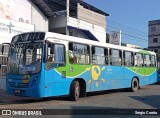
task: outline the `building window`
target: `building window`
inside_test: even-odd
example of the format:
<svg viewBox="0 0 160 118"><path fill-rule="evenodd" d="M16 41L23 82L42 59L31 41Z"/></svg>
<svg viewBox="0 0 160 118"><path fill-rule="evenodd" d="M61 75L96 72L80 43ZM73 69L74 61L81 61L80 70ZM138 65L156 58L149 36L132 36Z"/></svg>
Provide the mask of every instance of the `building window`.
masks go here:
<svg viewBox="0 0 160 118"><path fill-rule="evenodd" d="M155 32L156 31L156 27L151 27L151 32Z"/></svg>
<svg viewBox="0 0 160 118"><path fill-rule="evenodd" d="M154 38L153 41L153 43L158 43L158 38Z"/></svg>

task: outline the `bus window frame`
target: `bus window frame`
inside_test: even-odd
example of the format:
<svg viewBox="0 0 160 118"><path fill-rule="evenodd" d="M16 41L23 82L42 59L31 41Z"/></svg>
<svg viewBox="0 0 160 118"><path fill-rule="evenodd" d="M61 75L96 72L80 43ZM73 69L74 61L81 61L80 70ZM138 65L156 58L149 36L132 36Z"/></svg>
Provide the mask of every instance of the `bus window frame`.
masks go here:
<svg viewBox="0 0 160 118"><path fill-rule="evenodd" d="M157 64L157 59L156 55L151 54L151 68L157 68L158 67ZM152 56L154 56L154 62L155 62L153 67L152 65L152 61L153 63L152 59Z"/></svg>
<svg viewBox="0 0 160 118"><path fill-rule="evenodd" d="M103 47L92 45L91 48L91 57L92 63L93 65L97 65L104 66L109 65L110 61L109 63L109 48L105 47ZM92 49L93 47L102 48L104 49L104 53L105 57L104 55L105 59L105 64L96 64L98 63L94 64L93 61L93 56ZM106 65L106 60L105 49L107 49L107 57L108 63Z"/></svg>
<svg viewBox="0 0 160 118"><path fill-rule="evenodd" d="M144 67L151 68L152 67L151 64L151 56L153 55L149 54L144 54ZM146 66L145 62L149 60L146 60L146 55L148 55L150 60L149 59L150 63L150 66Z"/></svg>
<svg viewBox="0 0 160 118"><path fill-rule="evenodd" d="M117 66L122 67L124 65L123 62L123 51L119 49L113 48L109 48L109 65L112 66ZM119 51L119 57L115 57L122 60L121 61L120 63L119 61L119 65L115 65L111 64L111 56L112 58L111 54L111 50L115 50ZM120 56L121 53L121 58Z"/></svg>
<svg viewBox="0 0 160 118"><path fill-rule="evenodd" d="M135 63L134 62L134 52L126 50L123 50L123 65L126 67L134 67ZM131 66L126 66L125 63L125 58L126 60L125 56L125 52L130 52L132 57L131 58Z"/></svg>
<svg viewBox="0 0 160 118"><path fill-rule="evenodd" d="M135 52L134 55L134 67L141 67L145 67L144 64L144 53ZM135 58L136 54L141 54L142 56L142 58L141 62L143 59L143 63L142 66L137 66L139 65L136 66L135 63ZM138 62L137 61L137 63L138 63Z"/></svg>
<svg viewBox="0 0 160 118"><path fill-rule="evenodd" d="M75 42L71 41L68 41L68 56L69 64L74 65L91 65L91 46L87 44L83 43L79 43ZM75 44L86 45L87 46L89 50L89 55L88 53L89 59L89 63L71 63L70 61L70 57L69 52L70 44L74 44L75 43Z"/></svg>
<svg viewBox="0 0 160 118"><path fill-rule="evenodd" d="M50 63L50 64L54 62L50 62L46 61L48 60L48 43L54 44L63 45L64 49L64 56L65 56L64 60L65 58L64 63L62 66L59 67L65 67L66 65L66 57L67 59L66 54L66 48L65 44L54 42L53 42L46 40L45 45L45 51L44 49L45 53L44 52L45 56L45 62L44 60L45 65ZM49 69L48 69L45 67L47 70L51 70Z"/></svg>

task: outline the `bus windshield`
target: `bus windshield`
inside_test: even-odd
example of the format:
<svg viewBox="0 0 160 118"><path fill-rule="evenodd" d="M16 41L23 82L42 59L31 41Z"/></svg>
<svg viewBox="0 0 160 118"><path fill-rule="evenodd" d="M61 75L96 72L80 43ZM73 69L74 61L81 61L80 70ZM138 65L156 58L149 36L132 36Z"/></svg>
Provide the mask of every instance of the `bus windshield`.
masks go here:
<svg viewBox="0 0 160 118"><path fill-rule="evenodd" d="M41 68L42 56L43 43L41 42L35 42L31 43L18 43L12 44L10 45L9 56L9 73L12 74L30 74L37 73L39 72Z"/></svg>

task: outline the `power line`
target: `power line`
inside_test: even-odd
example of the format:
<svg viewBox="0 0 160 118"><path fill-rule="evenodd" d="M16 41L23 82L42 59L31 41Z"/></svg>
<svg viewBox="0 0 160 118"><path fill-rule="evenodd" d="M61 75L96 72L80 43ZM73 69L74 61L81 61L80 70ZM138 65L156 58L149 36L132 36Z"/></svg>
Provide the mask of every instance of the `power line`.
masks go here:
<svg viewBox="0 0 160 118"><path fill-rule="evenodd" d="M111 25L107 25L107 29L110 28L108 29L112 28L117 31L117 30L120 31L118 30L124 31L128 33L133 35L137 35L141 37L148 37L148 35L143 35L145 34L142 35L141 33L141 35L137 33L132 32L125 29L116 27Z"/></svg>
<svg viewBox="0 0 160 118"><path fill-rule="evenodd" d="M149 34L145 32L131 27L126 25L124 25L113 20L107 19L107 20L111 22L119 25L125 27L129 29L136 30L134 31L140 32L144 34L148 34L147 35Z"/></svg>
<svg viewBox="0 0 160 118"><path fill-rule="evenodd" d="M129 37L135 38L135 40L140 40L147 41L149 40L139 37L129 34L121 32L121 34ZM106 29L111 32L112 31L114 31L110 29Z"/></svg>

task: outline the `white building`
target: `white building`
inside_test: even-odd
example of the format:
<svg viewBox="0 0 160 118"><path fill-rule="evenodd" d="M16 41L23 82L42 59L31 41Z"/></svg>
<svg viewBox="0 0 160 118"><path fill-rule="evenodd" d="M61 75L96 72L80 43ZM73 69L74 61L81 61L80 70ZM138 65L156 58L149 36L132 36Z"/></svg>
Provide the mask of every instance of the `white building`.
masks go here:
<svg viewBox="0 0 160 118"><path fill-rule="evenodd" d="M108 16L108 14L96 8L81 0L37 0L32 0L32 1L38 8L42 10L45 15L49 20L49 31L55 32L78 37L85 38L93 40L97 40L102 42L106 42L106 16ZM67 3L68 5L66 6Z"/></svg>
<svg viewBox="0 0 160 118"><path fill-rule="evenodd" d="M92 40L96 40L102 42L106 42L106 16L108 16L108 14L83 1L81 0L0 0L0 44L8 42L10 42L12 37L13 36L19 33L30 31L49 31L64 34L78 37L85 38ZM5 48L5 52L4 55L0 54L0 65L1 63L2 67L0 70L0 89L5 87L5 74L7 71L7 57L8 47Z"/></svg>

